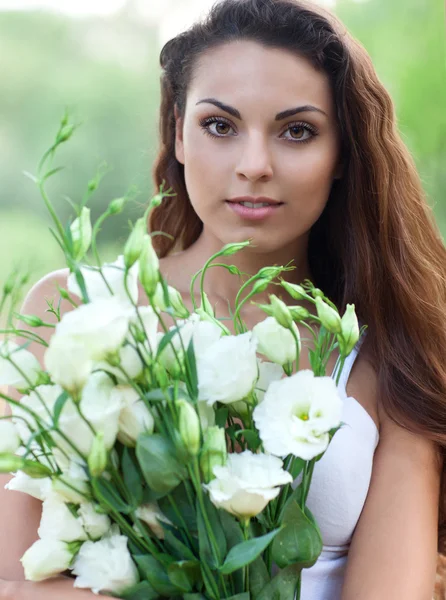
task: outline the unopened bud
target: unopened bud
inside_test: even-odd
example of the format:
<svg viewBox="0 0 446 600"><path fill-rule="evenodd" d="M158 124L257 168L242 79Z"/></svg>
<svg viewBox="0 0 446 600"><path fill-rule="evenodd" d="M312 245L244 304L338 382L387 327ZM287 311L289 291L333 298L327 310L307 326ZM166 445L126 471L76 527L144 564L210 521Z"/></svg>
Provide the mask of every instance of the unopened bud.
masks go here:
<svg viewBox="0 0 446 600"><path fill-rule="evenodd" d="M324 293L320 289L315 287L315 288L312 289L311 292L314 298L318 298L318 297L323 299L324 297Z"/></svg>
<svg viewBox="0 0 446 600"><path fill-rule="evenodd" d="M157 194L151 198L149 206L151 207L149 208L155 208L160 206L163 200L163 194L161 193L159 193Z"/></svg>
<svg viewBox="0 0 446 600"><path fill-rule="evenodd" d="M163 365L156 361L153 366L153 371L160 388L164 389L168 387L170 382L168 374L166 369Z"/></svg>
<svg viewBox="0 0 446 600"><path fill-rule="evenodd" d="M250 245L250 241L246 241L244 242L227 244L222 250L221 256L229 256L234 254L238 252L249 245Z"/></svg>
<svg viewBox="0 0 446 600"><path fill-rule="evenodd" d="M13 291L16 280L17 275L16 271L14 271L8 276L3 286L3 291L5 295L9 295Z"/></svg>
<svg viewBox="0 0 446 600"><path fill-rule="evenodd" d="M290 295L293 299L298 300L303 300L309 297L307 293L306 293L304 288L300 285L290 283L285 281L281 281L282 286Z"/></svg>
<svg viewBox="0 0 446 600"><path fill-rule="evenodd" d="M191 456L195 456L198 454L200 447L200 422L197 413L192 404L185 400L177 400L176 405L178 410L179 426L178 426L181 439L186 449Z"/></svg>
<svg viewBox="0 0 446 600"><path fill-rule="evenodd" d="M42 478L49 477L53 474L50 468L36 461L27 460L25 459L23 464L20 468L20 470L30 477L35 478Z"/></svg>
<svg viewBox="0 0 446 600"><path fill-rule="evenodd" d="M150 235L146 234L143 241L143 248L140 255L139 264L139 278L146 293L149 297L154 295L159 281L159 259L154 249Z"/></svg>
<svg viewBox="0 0 446 600"><path fill-rule="evenodd" d="M202 296L202 304L201 309L208 314L213 317L215 317L215 313L213 308L206 293L206 292L203 291Z"/></svg>
<svg viewBox="0 0 446 600"><path fill-rule="evenodd" d="M337 311L336 311L324 301L321 297L317 296L315 302L318 315L322 325L330 332L336 334L341 333L341 319Z"/></svg>
<svg viewBox="0 0 446 600"><path fill-rule="evenodd" d="M270 267L265 267L260 269L257 274L260 278L265 278L271 280L278 276L281 272L282 272L283 268L282 266L268 266Z"/></svg>
<svg viewBox="0 0 446 600"><path fill-rule="evenodd" d="M216 477L213 472L214 466L223 466L226 464L227 456L227 452L225 434L225 430L217 426L213 426L208 428L204 435L204 441L202 451L200 457L200 466L204 481L208 483Z"/></svg>
<svg viewBox="0 0 446 600"><path fill-rule="evenodd" d="M72 135L74 131L75 127L74 125L70 125L66 124L68 125L63 125L60 131L57 136L56 141L56 143L62 143L68 140Z"/></svg>
<svg viewBox="0 0 446 600"><path fill-rule="evenodd" d="M357 317L355 311L355 304L347 304L346 310L341 320L341 332L338 336L338 341L340 346L341 354L347 356L352 351L359 339L359 326Z"/></svg>
<svg viewBox="0 0 446 600"><path fill-rule="evenodd" d="M93 477L98 477L106 470L108 456L107 455L107 450L104 441L104 433L100 430L96 435L92 445L90 453L87 460L88 465L90 473Z"/></svg>
<svg viewBox="0 0 446 600"><path fill-rule="evenodd" d="M190 314L184 303L180 292L171 286L167 286L168 305L166 304L163 286L159 283L158 283L154 297L154 304L161 310L166 310L169 304L172 307L174 316L177 318L184 319L188 318Z"/></svg>
<svg viewBox="0 0 446 600"><path fill-rule="evenodd" d="M92 228L90 216L90 209L86 207L83 207L78 218L76 218L70 226L71 236L73 244L73 256L76 261L78 261L82 259L90 247L92 236Z"/></svg>
<svg viewBox="0 0 446 600"><path fill-rule="evenodd" d="M264 291L268 288L269 285L271 280L268 278L258 278L254 283L252 289L252 293L255 294L260 293Z"/></svg>
<svg viewBox="0 0 446 600"><path fill-rule="evenodd" d="M21 321L27 325L31 327L40 327L46 324L44 322L42 319L35 315L25 315L17 314L17 318Z"/></svg>
<svg viewBox="0 0 446 600"><path fill-rule="evenodd" d="M288 308L294 321L301 321L308 318L310 315L309 311L303 307L299 306L289 306Z"/></svg>
<svg viewBox="0 0 446 600"><path fill-rule="evenodd" d="M123 197L124 198L117 198L111 201L108 207L107 212L107 213L111 215L115 215L121 213L124 207L127 202L127 199Z"/></svg>
<svg viewBox="0 0 446 600"><path fill-rule="evenodd" d="M293 320L290 311L286 304L275 295L270 295L270 300L274 318L276 319L279 324L288 329L292 328Z"/></svg>
<svg viewBox="0 0 446 600"><path fill-rule="evenodd" d="M124 248L124 262L127 269L131 268L139 258L143 248L145 235L147 234L147 224L145 218L143 217L137 220L128 238Z"/></svg>

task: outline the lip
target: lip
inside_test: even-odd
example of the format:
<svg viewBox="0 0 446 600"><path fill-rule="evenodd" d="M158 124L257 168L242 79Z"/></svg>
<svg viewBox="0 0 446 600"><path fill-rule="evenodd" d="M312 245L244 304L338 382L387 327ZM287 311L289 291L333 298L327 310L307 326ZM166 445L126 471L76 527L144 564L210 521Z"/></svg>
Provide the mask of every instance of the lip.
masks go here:
<svg viewBox="0 0 446 600"><path fill-rule="evenodd" d="M283 203L277 201L266 197L261 197L255 198L246 196L231 199L226 201L227 206L240 217L244 219L253 221L263 220L271 216L280 209ZM269 202L270 206L256 208L243 206L240 202L250 202L254 204L265 202Z"/></svg>

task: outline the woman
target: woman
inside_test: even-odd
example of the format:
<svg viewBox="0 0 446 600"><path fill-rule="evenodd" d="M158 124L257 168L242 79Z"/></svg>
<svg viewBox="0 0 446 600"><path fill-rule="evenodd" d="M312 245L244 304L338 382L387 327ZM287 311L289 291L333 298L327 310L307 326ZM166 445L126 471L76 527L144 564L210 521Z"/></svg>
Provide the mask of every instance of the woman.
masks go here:
<svg viewBox="0 0 446 600"><path fill-rule="evenodd" d="M207 19L170 41L162 50L161 150L153 174L158 187L164 179L178 194L153 211L149 228L172 235L155 237L164 276L186 296L191 277L222 244L252 238L252 246L230 259L245 274L255 273L262 265L295 263L296 269L287 273L289 281L296 283L310 277L343 311L347 303L355 303L358 316L369 326L365 343L353 353L340 381L346 426L337 433L327 455L318 463L308 502L321 526L325 550L314 567L303 572L302 600L373 600L380 599L431 600L434 583L437 547L444 548L443 448L446 442L446 331L443 318L446 306L446 252L427 205L412 159L397 133L391 99L379 81L368 56L334 17L314 6L295 0L224 0L213 8ZM41 507L30 498L2 492L3 519L0 531L0 577L17 580L5 587L6 598L49 598L93 598L93 594L72 590L70 581L35 584L24 583L18 559L35 537ZM222 269L210 269L206 289L220 317L225 317L241 281ZM25 300L24 313L44 314L47 297L55 294L56 283L65 285L65 272L52 273L36 285ZM251 306L242 316L250 326L264 316Z"/></svg>

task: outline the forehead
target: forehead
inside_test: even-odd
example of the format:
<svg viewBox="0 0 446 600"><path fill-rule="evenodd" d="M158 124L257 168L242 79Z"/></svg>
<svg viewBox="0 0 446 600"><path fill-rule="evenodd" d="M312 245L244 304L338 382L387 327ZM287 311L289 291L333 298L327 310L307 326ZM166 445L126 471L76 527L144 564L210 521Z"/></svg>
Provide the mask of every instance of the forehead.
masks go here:
<svg viewBox="0 0 446 600"><path fill-rule="evenodd" d="M193 105L202 98L211 96L229 102L242 110L242 106L237 106L237 102L241 105L253 101L257 102L261 99L263 105L286 108L300 102L304 104L314 104L329 114L333 112L332 92L327 75L322 71L316 70L308 60L291 51L285 49L265 47L254 41L243 40L230 42L209 50L202 54L196 64L188 92L188 104Z"/></svg>

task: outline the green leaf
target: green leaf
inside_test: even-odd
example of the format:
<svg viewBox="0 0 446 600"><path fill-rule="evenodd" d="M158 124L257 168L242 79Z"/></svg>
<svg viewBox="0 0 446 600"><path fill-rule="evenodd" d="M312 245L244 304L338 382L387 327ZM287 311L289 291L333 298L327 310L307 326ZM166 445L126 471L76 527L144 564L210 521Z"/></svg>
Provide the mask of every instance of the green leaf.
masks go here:
<svg viewBox="0 0 446 600"><path fill-rule="evenodd" d="M157 561L152 555L134 555L133 557L139 569L142 578L146 579L157 593L167 597L178 595L180 589L170 581L166 571L159 561Z"/></svg>
<svg viewBox="0 0 446 600"><path fill-rule="evenodd" d="M249 568L249 583L250 591L253 597L257 599L257 596L270 581L270 577L267 568L263 560L260 556L250 564L248 568Z"/></svg>
<svg viewBox="0 0 446 600"><path fill-rule="evenodd" d="M319 529L307 514L304 513L294 498L292 496L286 504L282 522L285 526L277 536L272 545L272 558L281 569L293 564L297 564L302 568L309 568L316 562L322 550L322 539Z"/></svg>
<svg viewBox="0 0 446 600"><path fill-rule="evenodd" d="M296 457L292 460L291 469L290 467L289 471L293 478L293 480L297 478L302 471L305 465L306 461L300 458Z"/></svg>
<svg viewBox="0 0 446 600"><path fill-rule="evenodd" d="M166 401L166 397L162 389L161 388L157 388L145 393L144 396L149 402L164 402Z"/></svg>
<svg viewBox="0 0 446 600"><path fill-rule="evenodd" d="M220 511L220 518L227 542L228 550L241 543L244 539L242 530L239 523L235 517L223 510L224 511ZM234 592L240 592L244 590L244 576L243 569L238 570L233 572L231 577L234 583Z"/></svg>
<svg viewBox="0 0 446 600"><path fill-rule="evenodd" d="M119 598L122 598L124 600L156 600L159 598L159 594L151 585L148 581L143 581L122 592L119 593Z"/></svg>
<svg viewBox="0 0 446 600"><path fill-rule="evenodd" d="M136 458L133 451L125 446L122 456L122 470L125 484L131 497L132 505L137 508L142 503L143 495L143 489L141 475L135 462Z"/></svg>
<svg viewBox="0 0 446 600"><path fill-rule="evenodd" d="M188 560L192 561L197 559L196 558L192 551L169 530L165 529L164 542L167 550L174 556L179 559L184 560Z"/></svg>
<svg viewBox="0 0 446 600"><path fill-rule="evenodd" d="M190 593L192 594L187 593L183 595L183 600L207 600L206 596L203 595L199 593Z"/></svg>
<svg viewBox="0 0 446 600"><path fill-rule="evenodd" d="M113 511L125 514L129 514L132 509L122 498L113 485L109 481L102 477L98 477L91 480L93 491L96 498L100 504L104 504L109 507Z"/></svg>
<svg viewBox="0 0 446 600"><path fill-rule="evenodd" d="M58 427L60 415L65 404L70 397L68 393L64 390L58 397L54 406L54 410L53 419L54 427L56 428Z"/></svg>
<svg viewBox="0 0 446 600"><path fill-rule="evenodd" d="M168 498L165 496L159 500L159 505L161 510L169 519L173 523L179 528L183 528L182 520L178 516L171 503L169 497L171 498L178 509L179 512L191 533L197 533L197 521L195 509L195 505L191 505L189 502L185 484L183 481L170 493Z"/></svg>
<svg viewBox="0 0 446 600"><path fill-rule="evenodd" d="M251 596L249 592L244 592L232 596L226 599L229 600L250 600Z"/></svg>
<svg viewBox="0 0 446 600"><path fill-rule="evenodd" d="M227 551L227 545L226 540L222 526L219 513L206 495L203 498L206 515L217 546L214 551L208 533L205 516L202 511L197 497L196 508L198 529L199 547L199 552L201 560L207 564L213 569L217 569L222 563Z"/></svg>
<svg viewBox="0 0 446 600"><path fill-rule="evenodd" d="M158 346L156 357L156 359L158 359L163 351L171 341L176 334L180 331L180 327L173 327L169 332L162 337Z"/></svg>
<svg viewBox="0 0 446 600"><path fill-rule="evenodd" d="M167 494L172 490L187 476L187 472L184 466L180 464L176 458L176 454L175 449L169 441L159 434L141 434L138 438L136 448L136 455L141 469L146 481L150 488L161 494Z"/></svg>
<svg viewBox="0 0 446 600"><path fill-rule="evenodd" d="M276 529L263 536L244 541L233 547L229 552L224 563L220 568L220 572L226 575L231 573L255 560L267 547L282 529Z"/></svg>
<svg viewBox="0 0 446 600"><path fill-rule="evenodd" d="M167 573L170 580L175 586L185 592L191 592L196 584L201 581L200 562L196 561L180 561L170 564L167 570Z"/></svg>
<svg viewBox="0 0 446 600"><path fill-rule="evenodd" d="M267 584L256 598L256 600L290 600L295 598L296 588L302 568L297 565L291 565L280 571L268 584ZM303 597L302 600L306 600Z"/></svg>
<svg viewBox="0 0 446 600"><path fill-rule="evenodd" d="M256 451L260 446L262 442L258 433L259 432L249 429L243 429L236 432L234 436L238 439L243 436L249 447L252 451Z"/></svg>
<svg viewBox="0 0 446 600"><path fill-rule="evenodd" d="M215 412L215 424L221 428L225 428L227 421L229 413L229 408L226 406L220 406Z"/></svg>
<svg viewBox="0 0 446 600"><path fill-rule="evenodd" d="M193 338L191 338L186 354L185 358L186 378L187 387L190 397L194 400L198 399L198 376L197 372L196 359L194 349Z"/></svg>

